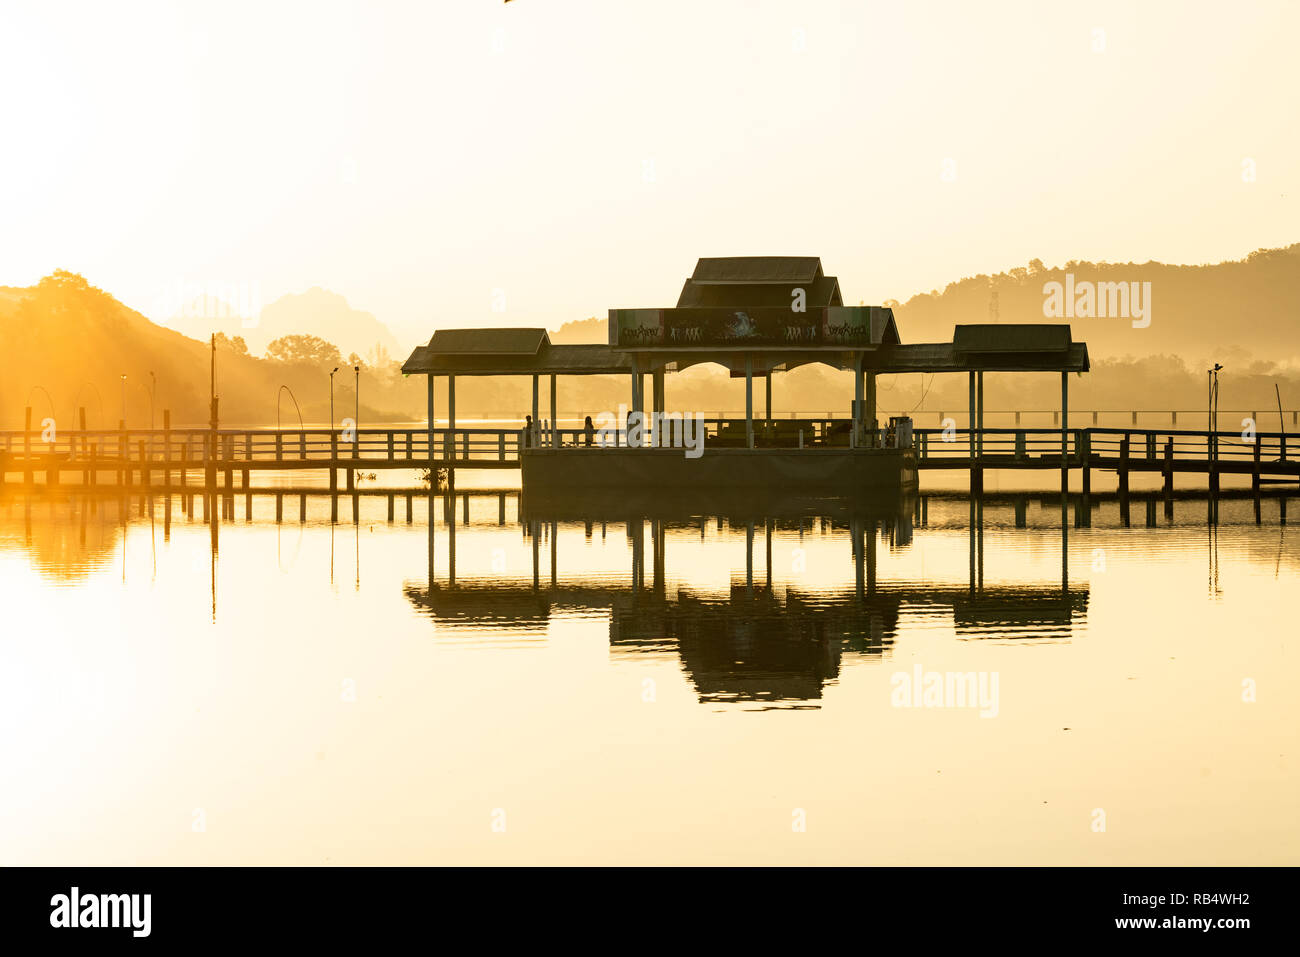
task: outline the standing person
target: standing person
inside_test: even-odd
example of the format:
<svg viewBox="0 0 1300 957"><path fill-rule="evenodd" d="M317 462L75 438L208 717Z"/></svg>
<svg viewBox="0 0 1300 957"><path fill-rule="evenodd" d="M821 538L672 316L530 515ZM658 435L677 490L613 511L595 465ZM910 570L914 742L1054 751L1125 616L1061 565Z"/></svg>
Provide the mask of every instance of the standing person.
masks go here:
<svg viewBox="0 0 1300 957"><path fill-rule="evenodd" d="M593 444L594 432L593 418L589 415L585 417L584 427L585 445L590 448Z"/></svg>
<svg viewBox="0 0 1300 957"><path fill-rule="evenodd" d="M521 446L525 448L530 447L532 443L533 423L531 415L526 415L524 433Z"/></svg>

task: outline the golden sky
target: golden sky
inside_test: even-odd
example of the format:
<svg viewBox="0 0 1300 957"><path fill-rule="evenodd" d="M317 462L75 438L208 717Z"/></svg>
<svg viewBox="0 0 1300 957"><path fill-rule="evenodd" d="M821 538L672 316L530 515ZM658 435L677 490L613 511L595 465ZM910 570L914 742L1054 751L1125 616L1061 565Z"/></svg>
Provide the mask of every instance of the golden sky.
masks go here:
<svg viewBox="0 0 1300 957"><path fill-rule="evenodd" d="M58 266L75 270L146 314L178 283L252 283L264 301L322 284L388 323L404 345L427 336L433 325L556 325L615 307L671 304L698 255L819 254L851 302L904 298L964 276L1042 260L1211 262L1297 241L1300 188L1300 3L1278 0L1231 2L832 2L828 0L664 0L652 3L565 0L364 2L6 3L0 9L0 284L28 285Z"/></svg>

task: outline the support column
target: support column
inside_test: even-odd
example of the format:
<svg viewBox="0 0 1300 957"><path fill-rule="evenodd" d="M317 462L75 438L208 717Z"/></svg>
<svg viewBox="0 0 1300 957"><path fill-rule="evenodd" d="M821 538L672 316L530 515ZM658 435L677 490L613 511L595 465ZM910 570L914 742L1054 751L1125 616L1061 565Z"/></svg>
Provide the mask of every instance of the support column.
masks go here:
<svg viewBox="0 0 1300 957"><path fill-rule="evenodd" d="M770 440L772 433L772 416L771 412L772 402L772 370L769 368L765 377L765 398L764 437Z"/></svg>
<svg viewBox="0 0 1300 957"><path fill-rule="evenodd" d="M531 447L537 437L539 424L539 376L535 373L532 377L532 403L531 410L532 428L527 436L527 444Z"/></svg>
<svg viewBox="0 0 1300 957"><path fill-rule="evenodd" d="M661 441L659 433L662 421L662 414L665 410L665 396L664 392L665 374L662 367L652 373L653 408L652 413L652 422L654 430L654 443L657 447Z"/></svg>
<svg viewBox="0 0 1300 957"><path fill-rule="evenodd" d="M428 466L430 470L430 497L436 485L436 475L434 463L436 456L434 425L434 413L435 409L434 392L434 375L430 372L427 377L427 433L428 455Z"/></svg>
<svg viewBox="0 0 1300 957"><path fill-rule="evenodd" d="M982 471L979 465L977 446L977 431L978 425L976 407L976 373L972 370L968 375L968 409L970 462L970 490L974 495L982 491Z"/></svg>
<svg viewBox="0 0 1300 957"><path fill-rule="evenodd" d="M553 372L550 376L550 402L549 406L550 414L550 446L555 447L559 446L558 435L557 408L557 377Z"/></svg>
<svg viewBox="0 0 1300 957"><path fill-rule="evenodd" d="M979 458L982 460L983 456L984 442L984 392L983 371L979 371L976 378L977 382L977 406L976 410L977 418L978 439L977 444Z"/></svg>
<svg viewBox="0 0 1300 957"><path fill-rule="evenodd" d="M752 386L753 374L753 368L752 355L746 354L745 362L746 428L747 448L754 449L753 411L753 390Z"/></svg>
<svg viewBox="0 0 1300 957"><path fill-rule="evenodd" d="M639 379L636 370L637 360L634 354L633 359L633 370L630 377L631 392L630 393L630 405L628 417L624 422L618 423L618 427L626 430L627 446L632 447L630 431L630 426L632 419L632 414L636 411L638 404L637 388Z"/></svg>
<svg viewBox="0 0 1300 957"><path fill-rule="evenodd" d="M455 434L456 422L456 397L455 393L456 381L454 375L448 375L448 432L446 442L445 457L449 460L454 460L456 452L456 438Z"/></svg>
<svg viewBox="0 0 1300 957"><path fill-rule="evenodd" d="M1068 491L1069 464L1068 459L1068 372L1062 370L1061 375L1061 445L1062 465L1061 472L1062 494L1065 495Z"/></svg>
<svg viewBox="0 0 1300 957"><path fill-rule="evenodd" d="M875 373L863 371L864 385L864 405L863 416L866 429L870 430L870 435L867 443L868 447L875 447L877 443L877 382Z"/></svg>
<svg viewBox="0 0 1300 957"><path fill-rule="evenodd" d="M861 357L859 356L854 367L854 397L850 446L856 447L862 444L863 430L862 426L864 397L864 374L861 367Z"/></svg>

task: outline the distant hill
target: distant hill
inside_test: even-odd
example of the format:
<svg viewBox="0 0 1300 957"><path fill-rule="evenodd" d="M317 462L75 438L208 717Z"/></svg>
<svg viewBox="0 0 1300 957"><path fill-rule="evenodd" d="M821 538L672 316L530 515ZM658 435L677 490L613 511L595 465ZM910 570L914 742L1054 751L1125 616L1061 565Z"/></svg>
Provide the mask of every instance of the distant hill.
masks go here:
<svg viewBox="0 0 1300 957"><path fill-rule="evenodd" d="M21 428L24 408L30 402L36 422L52 414L61 428L75 428L77 407L86 407L89 428L116 428L125 398L128 426L148 426L152 387L155 425L162 427L162 409L170 408L174 426L205 424L208 416L209 344L157 325L75 274L58 270L30 289L0 288L0 340L4 345L7 370L0 378L0 427ZM218 346L217 383L223 424L232 425L274 422L280 385L288 385L300 403L305 422L329 420L329 376L324 361L278 362L242 354L238 342L226 342ZM404 379L391 364L366 369L361 378L362 418L404 417L406 409L422 408L420 383ZM351 369L337 376L335 392L337 416L351 413L355 397ZM291 398L284 396L282 410L286 424L296 424L297 416Z"/></svg>
<svg viewBox="0 0 1300 957"><path fill-rule="evenodd" d="M1086 341L1094 358L1129 356L1173 355L1199 366L1206 360L1235 355L1300 365L1300 243L1286 248L1255 251L1242 260L1209 265L1171 265L1154 262L1117 264L1072 261L1049 270L1039 261L992 276L979 275L951 283L943 290L914 296L895 308L903 342L949 341L954 324L988 322L1016 323L1070 321L1075 339ZM1150 325L1136 329L1130 320L1119 318L1053 318L1044 315L1044 285L1052 281L1064 284L1069 273L1076 287L1084 283L1150 283Z"/></svg>
<svg viewBox="0 0 1300 957"><path fill-rule="evenodd" d="M552 342L558 344L604 344L608 342L607 329L607 319L597 317L591 317L583 320L575 320L564 323L560 328L549 333L549 337Z"/></svg>
<svg viewBox="0 0 1300 957"><path fill-rule="evenodd" d="M378 345L392 358L403 352L390 330L371 313L351 307L343 295L318 287L313 287L305 292L283 296L262 308L256 320L241 319L222 303L183 304L183 314L167 318L164 324L194 338L203 340L213 333L222 332L231 337L241 336L252 353L260 355L271 341L284 335L297 334L315 335L336 345L344 357L352 353L366 359Z"/></svg>

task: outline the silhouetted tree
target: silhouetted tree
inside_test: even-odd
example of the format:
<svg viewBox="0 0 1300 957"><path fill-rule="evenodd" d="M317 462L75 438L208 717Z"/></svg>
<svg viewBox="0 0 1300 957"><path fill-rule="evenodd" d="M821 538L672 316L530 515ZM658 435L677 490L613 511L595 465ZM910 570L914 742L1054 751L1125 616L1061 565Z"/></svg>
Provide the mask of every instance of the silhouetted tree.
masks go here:
<svg viewBox="0 0 1300 957"><path fill-rule="evenodd" d="M311 335L291 334L276 339L269 343L266 350L267 358L280 362L300 364L308 364L319 367L340 365L342 361L338 348L325 340Z"/></svg>

